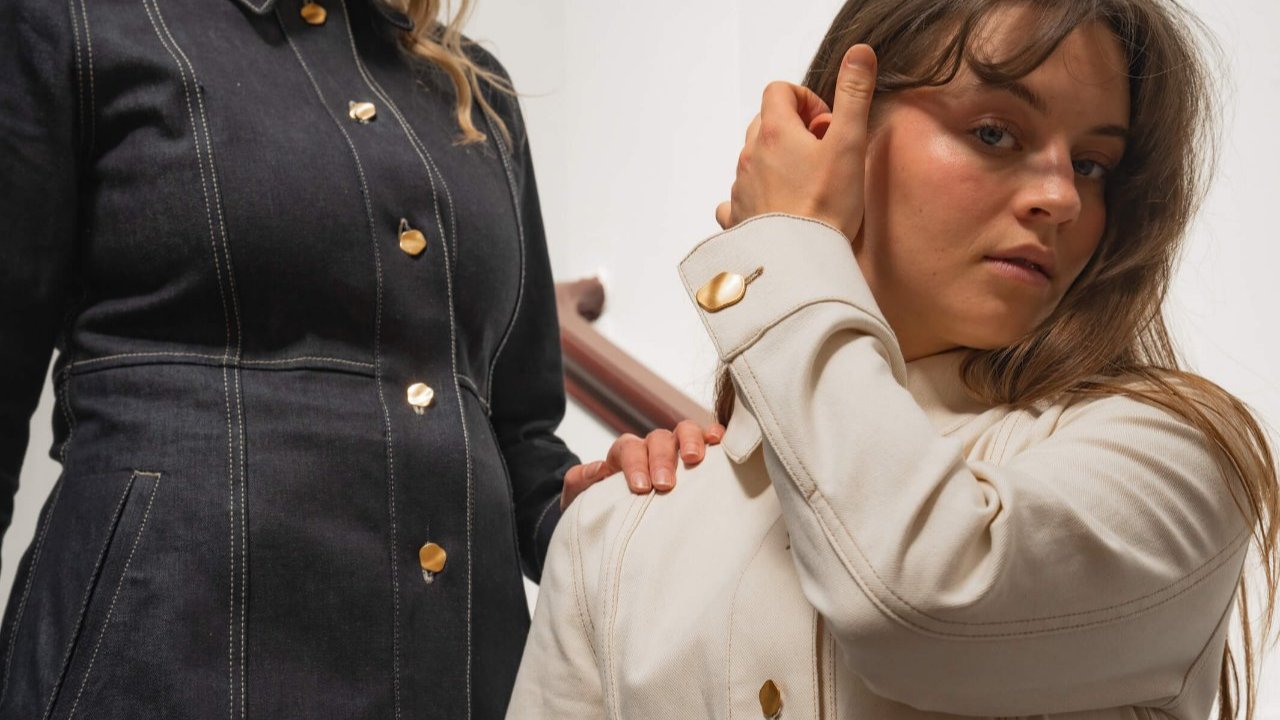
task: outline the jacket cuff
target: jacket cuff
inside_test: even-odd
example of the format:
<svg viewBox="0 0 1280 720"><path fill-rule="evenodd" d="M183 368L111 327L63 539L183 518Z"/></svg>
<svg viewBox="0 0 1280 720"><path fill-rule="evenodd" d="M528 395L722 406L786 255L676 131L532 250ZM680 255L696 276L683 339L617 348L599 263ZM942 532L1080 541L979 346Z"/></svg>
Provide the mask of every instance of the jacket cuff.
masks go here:
<svg viewBox="0 0 1280 720"><path fill-rule="evenodd" d="M839 302L857 307L890 331L859 268L849 240L836 229L818 221L779 213L755 217L703 241L680 263L679 270L688 295L694 303L723 362L729 363L772 327L803 308L822 302ZM759 273L747 283L739 301L722 308L699 299L699 292L721 273L733 273L745 279ZM731 291L716 298L722 302L737 296Z"/></svg>

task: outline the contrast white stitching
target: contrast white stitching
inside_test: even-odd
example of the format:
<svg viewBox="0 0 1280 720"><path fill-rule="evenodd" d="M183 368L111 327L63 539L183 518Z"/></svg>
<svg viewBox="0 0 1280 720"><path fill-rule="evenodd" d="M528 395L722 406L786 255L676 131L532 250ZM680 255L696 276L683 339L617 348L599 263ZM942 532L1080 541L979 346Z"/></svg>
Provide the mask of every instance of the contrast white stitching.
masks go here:
<svg viewBox="0 0 1280 720"><path fill-rule="evenodd" d="M84 26L85 41L87 49L88 73L89 82L88 87L89 107L87 127L89 138L86 151L92 153L96 136L96 114L94 80L94 67L92 45L90 26L84 0L80 0L81 16Z"/></svg>
<svg viewBox="0 0 1280 720"><path fill-rule="evenodd" d="M391 541L390 546L391 576L393 588L393 694L394 716L398 719L401 715L400 653L400 593L397 550L398 544L398 532L395 508L395 480L391 422L382 382L381 343L381 325L383 310L383 279L377 228L373 215L368 185L358 153L346 129L330 108L314 76L294 41L288 33L278 8L276 14L278 24L295 56L306 74L320 103L343 136L356 166L372 242L377 286L375 298L375 334L374 339L375 373L379 400L383 411L388 467L388 505ZM350 32L345 3L342 3L343 11Z"/></svg>
<svg viewBox="0 0 1280 720"><path fill-rule="evenodd" d="M144 532L162 476L156 473L135 472L130 484L140 476L153 477L155 481L140 525L134 537L134 541L119 578L93 652L68 716L68 720L74 717L82 694L91 676L92 670L108 628L122 587L132 561Z"/></svg>
<svg viewBox="0 0 1280 720"><path fill-rule="evenodd" d="M82 145L88 145L84 141L84 134L86 125L85 116L84 82L83 77L84 71L80 36L75 3L69 0L68 8L73 36L73 46L77 93L77 108Z"/></svg>
<svg viewBox="0 0 1280 720"><path fill-rule="evenodd" d="M347 6L345 0L339 0L342 7L345 27L354 63L366 85L387 106L408 138L427 170L438 229L444 232L436 179L444 190L450 219L450 234L454 249L454 256L449 253L450 241L441 242L446 276L451 348L450 361L454 377L458 375L452 261L458 250L457 243L456 215L447 183L432 160L431 155L390 97L367 71L357 51ZM467 496L467 538L466 542L467 562L466 656L465 685L467 718L471 718L472 700L472 677L473 565L473 535L475 500L472 453L467 420L459 393L458 411L464 442ZM395 717L399 718L400 708L397 701Z"/></svg>
<svg viewBox="0 0 1280 720"><path fill-rule="evenodd" d="M197 85L196 93L201 119L199 127L195 121L196 111L191 102L192 86L197 84L194 69L171 34L155 0L144 0L143 4L158 39L178 67L183 86L204 199L220 299L223 308L225 333L224 362L229 362L232 357L231 315L234 314L236 326L236 346L235 358L239 358L240 323L235 288L221 207L221 198L212 157L212 149L202 101ZM232 629L235 623L235 522L234 516L235 496L235 479L233 438L237 434L232 430L228 369L224 367L224 403L226 410L228 453L229 512L231 516L230 540L229 605L229 716L234 718L235 712L234 647ZM241 669L241 717L245 713L244 624L246 588L241 586L241 645L240 649ZM226 297L228 289L223 286L218 244L219 233L221 235L233 308L229 311ZM200 128L204 129L211 179L206 181L204 164L207 159L200 153ZM209 193L209 182L213 183L215 201L218 205L216 229ZM241 585L247 585L247 578L241 578ZM237 396L237 415L241 412ZM247 548L241 548L242 557Z"/></svg>
<svg viewBox="0 0 1280 720"><path fill-rule="evenodd" d="M525 234L517 187L509 156L509 152L500 134L496 132L486 113L481 113L490 134L494 139L504 166L510 192L516 221L520 264L520 279L517 289L517 298L506 328L491 360L486 381L486 394L488 402L492 403L493 377L497 363L514 329L521 308L526 278Z"/></svg>
<svg viewBox="0 0 1280 720"><path fill-rule="evenodd" d="M99 574L126 501L130 494L133 484L137 476L135 472L126 484L112 516L112 522L108 528L97 558L86 585L77 619L64 651L61 674L51 692L48 704L43 717L47 719L51 714L56 700L60 693L60 688L65 679L71 655L80 634L89 602L95 588L93 578Z"/></svg>

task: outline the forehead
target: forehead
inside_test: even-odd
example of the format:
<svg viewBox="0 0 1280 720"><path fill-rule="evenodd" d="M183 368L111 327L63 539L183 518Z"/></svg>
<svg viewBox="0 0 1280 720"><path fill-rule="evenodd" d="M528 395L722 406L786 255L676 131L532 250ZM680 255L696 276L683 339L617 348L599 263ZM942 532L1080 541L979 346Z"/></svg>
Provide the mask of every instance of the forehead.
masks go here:
<svg viewBox="0 0 1280 720"><path fill-rule="evenodd" d="M1031 70L1022 80L1029 85L1049 85L1060 92L1070 92L1078 102L1121 102L1127 117L1129 81L1128 61L1120 40L1105 22L1092 20L1075 27L1040 65ZM1028 50L1028 39L1038 36L1042 24L1053 21L1043 11L1028 4L1010 4L994 10L976 31L971 40L973 58L982 63L1003 63ZM965 66L957 80L971 84L977 79L972 68Z"/></svg>

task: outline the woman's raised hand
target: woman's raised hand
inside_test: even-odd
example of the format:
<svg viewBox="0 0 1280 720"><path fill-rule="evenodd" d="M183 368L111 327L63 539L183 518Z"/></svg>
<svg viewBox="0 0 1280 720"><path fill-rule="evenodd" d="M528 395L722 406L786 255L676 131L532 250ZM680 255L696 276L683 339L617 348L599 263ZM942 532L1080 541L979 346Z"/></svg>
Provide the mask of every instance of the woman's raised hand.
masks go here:
<svg viewBox="0 0 1280 720"><path fill-rule="evenodd" d="M722 203L716 210L717 221L725 230L753 216L777 212L812 218L830 224L852 239L861 228L864 206L864 181L869 111L875 87L876 56L868 45L855 45L846 52L839 72L833 107L829 110L823 100L806 88L782 82L771 83L765 90L760 113L751 124L739 160L730 202Z"/></svg>
<svg viewBox="0 0 1280 720"><path fill-rule="evenodd" d="M655 489L661 492L670 491L675 485L677 454L687 467L695 465L703 460L706 445L718 444L726 431L719 423L713 423L704 429L692 420L683 420L672 431L663 429L651 431L644 439L629 433L618 438L610 448L606 460L577 465L566 473L561 500L562 512L587 487L621 470L633 493L643 494Z"/></svg>

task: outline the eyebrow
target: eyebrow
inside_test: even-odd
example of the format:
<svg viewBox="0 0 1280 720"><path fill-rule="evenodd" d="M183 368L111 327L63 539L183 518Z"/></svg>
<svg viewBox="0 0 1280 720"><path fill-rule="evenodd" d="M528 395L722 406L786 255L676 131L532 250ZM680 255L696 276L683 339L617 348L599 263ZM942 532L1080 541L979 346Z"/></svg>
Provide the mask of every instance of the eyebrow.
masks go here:
<svg viewBox="0 0 1280 720"><path fill-rule="evenodd" d="M1014 80L1007 83L992 83L982 82L974 83L973 91L993 90L1006 92L1023 101L1042 115L1048 115L1048 106L1043 97L1021 82ZM1130 135L1127 127L1115 124L1105 124L1091 129L1088 134L1115 137L1126 141Z"/></svg>

